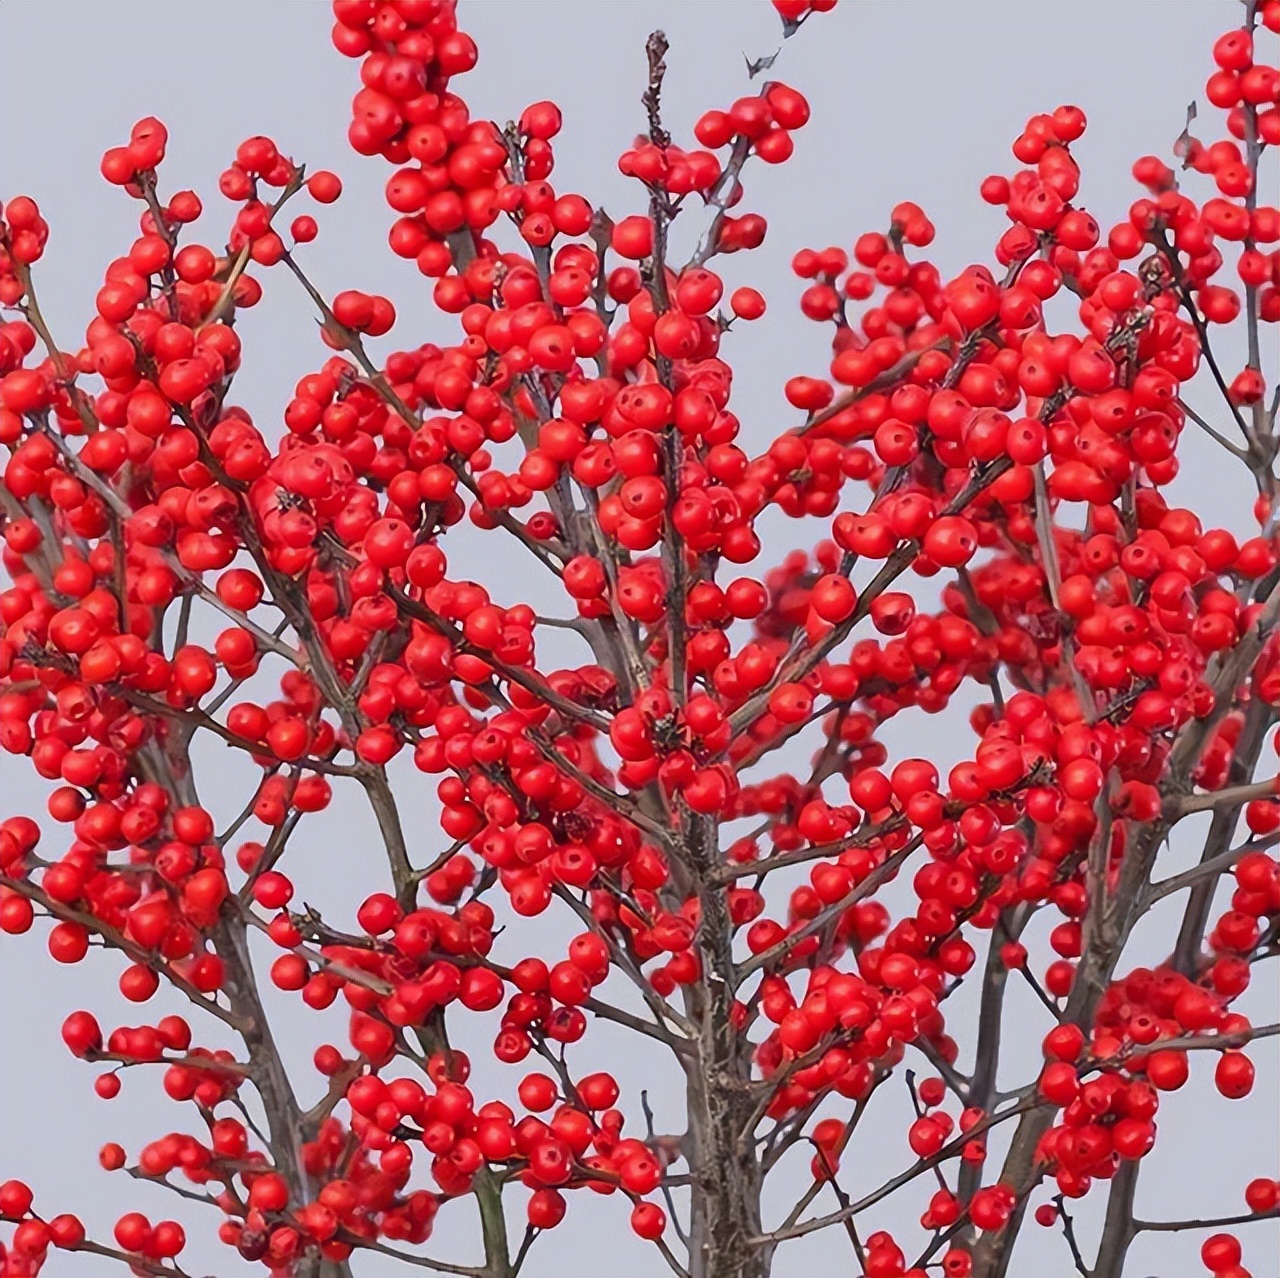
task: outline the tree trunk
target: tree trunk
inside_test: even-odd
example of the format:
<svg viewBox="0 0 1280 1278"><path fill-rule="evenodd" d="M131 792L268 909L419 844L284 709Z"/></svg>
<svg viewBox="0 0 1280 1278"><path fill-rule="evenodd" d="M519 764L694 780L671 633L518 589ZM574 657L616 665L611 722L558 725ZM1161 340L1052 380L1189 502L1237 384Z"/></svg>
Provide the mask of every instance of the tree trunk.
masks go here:
<svg viewBox="0 0 1280 1278"><path fill-rule="evenodd" d="M765 1278L770 1268L769 1249L748 1243L762 1232L761 1199L763 1173L749 1127L756 1102L748 1089L750 1057L742 1036L729 1025L727 1005L722 1016L715 1016L719 1031L702 1043L697 1059L690 1064L687 1087L688 1157L693 1175L690 1246L690 1278ZM712 991L707 1001L718 1002L718 996Z"/></svg>
<svg viewBox="0 0 1280 1278"><path fill-rule="evenodd" d="M690 1242L690 1278L766 1278L771 1266L771 1249L749 1242L762 1233L761 1196L764 1175L754 1138L758 1119L759 1089L752 1086L752 1045L734 1015L736 975L732 957L732 926L723 889L709 882L713 863L708 851L716 846L714 826L694 817L689 833L687 862L695 872L701 912L697 943L704 978L686 989L686 1013L697 1029L697 1053L687 1064L687 1157L693 1177Z"/></svg>

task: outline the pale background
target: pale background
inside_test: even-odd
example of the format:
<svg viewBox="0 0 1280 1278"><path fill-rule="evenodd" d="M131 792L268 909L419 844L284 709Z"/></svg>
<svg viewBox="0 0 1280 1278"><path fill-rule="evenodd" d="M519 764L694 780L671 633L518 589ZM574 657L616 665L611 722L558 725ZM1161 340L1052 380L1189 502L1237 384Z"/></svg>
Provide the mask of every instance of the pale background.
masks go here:
<svg viewBox="0 0 1280 1278"><path fill-rule="evenodd" d="M746 208L766 213L772 228L763 250L725 260L726 281L762 287L771 313L726 342L747 449L758 450L791 419L780 390L787 375L825 370L826 337L799 316L787 260L799 246L849 245L862 230L883 229L894 201L916 199L940 227L933 254L945 272L989 258L1004 216L979 202L976 186L987 173L1013 171L1008 146L1029 114L1074 101L1089 113L1089 133L1074 149L1084 167L1082 202L1108 227L1139 192L1127 170L1138 154L1169 155L1190 98L1201 96L1212 39L1239 19L1231 0L972 0L844 3L791 40L772 73L808 95L814 115L782 169L748 166ZM352 287L389 294L400 309L395 345L454 340L455 321L432 312L428 284L386 248L385 162L355 157L344 141L358 67L331 49L327 6L312 0L6 0L0 7L0 194L36 196L53 224L50 247L36 274L45 310L64 347L80 341L103 269L136 235L137 206L99 180L98 159L143 114L161 115L172 133L161 189L197 188L207 205L200 233L215 245L229 218L215 181L243 137L264 131L309 168L334 167L347 183L343 200L320 214L321 238L300 256L323 291ZM644 37L660 25L670 37L665 120L682 141L699 113L749 92L743 62L778 47L778 20L765 0L630 3L477 0L462 6L462 25L480 43L481 65L457 85L477 116L506 121L532 101L553 96L566 116L553 181L620 215L641 210L639 189L616 172L615 157L643 125ZM83 1005L109 1025L154 1020L162 999L136 1009L117 995L118 957L61 968L46 956L40 924L26 939L5 938L0 953L0 1179L19 1174L33 1183L40 1212L79 1211L103 1242L123 1210L183 1220L191 1240L181 1262L189 1274L261 1273L212 1239L219 1213L97 1169L93 1151L116 1138L130 1151L195 1116L158 1098L160 1075L127 1070L121 1098L106 1104L92 1094L93 1069L72 1060L57 1036L65 1013ZM1141 1175L1136 1212L1146 1219L1240 1212L1245 1182L1280 1170L1278 1039L1251 1048L1259 1079L1249 1102L1226 1103L1211 1088L1212 1057L1197 1055L1191 1085L1162 1102L1160 1147ZM267 301L241 321L248 354L233 395L270 434L296 379L323 359L307 302L285 275L266 274ZM363 892L385 885L371 822L357 797L340 794L331 811L298 839L288 862L304 898L345 926ZM653 1251L630 1235L623 1202L573 1194L567 1224L539 1240L524 1271L532 1278L639 1278L668 1272ZM676 1120L681 1099L663 1059L600 1026L570 1058L575 1070L614 1068L632 1114L640 1087L649 1087L660 1127ZM1193 434L1174 493L1212 523L1249 535L1250 483ZM864 1191L908 1165L905 1088L884 1087L846 1162L846 1184ZM345 1042L340 1016L318 1017L283 995L270 1003L305 1106L313 1097L308 1057L318 1041ZM895 755L927 753L948 764L973 747L960 704L940 720L905 719L885 732ZM1198 1276L1200 1234L1145 1234L1131 1248L1129 1275ZM516 555L474 540L454 557L506 603L527 596L530 574ZM774 1268L780 1278L852 1272L847 1239L837 1230L784 1246ZM1003 1078L1015 1086L1031 1076L1045 1019L1034 1001L1013 995ZM1057 1278L1072 1271L1060 1233L1026 1224L1011 1273L1018 1278ZM418 863L438 848L433 782L397 768ZM206 745L201 794L223 824L245 801L245 773ZM862 1233L891 1228L910 1252L931 1181L924 1179L859 1221ZM462 1209L445 1209L427 1250L436 1257L475 1264L479 1243ZM3 813L44 810L27 763L0 755ZM480 1094L510 1096L521 1071L496 1066L486 1052L495 1023L469 1039ZM1280 1273L1280 1238L1273 1222L1247 1229L1245 1261L1257 1278ZM1276 972L1261 969L1241 1006L1259 1023L1277 1020ZM523 926L529 952L555 953L572 930L555 914ZM120 1271L112 1262L52 1254L49 1278L88 1278ZM781 1173L767 1204L776 1217L805 1186L804 1159ZM1158 961L1168 945L1157 916L1135 938L1133 965ZM818 534L771 520L766 564ZM1100 1191L1078 1206L1080 1233L1091 1239L1104 1198ZM1182 837L1166 858L1169 873L1190 862L1195 844ZM354 1261L359 1278L383 1278L389 1269L375 1257ZM692 211L677 228L676 252L702 223ZM964 1009L958 996L947 1008L963 1044ZM523 1229L522 1196L513 1192L513 1240ZM991 1176L1003 1150L992 1140Z"/></svg>

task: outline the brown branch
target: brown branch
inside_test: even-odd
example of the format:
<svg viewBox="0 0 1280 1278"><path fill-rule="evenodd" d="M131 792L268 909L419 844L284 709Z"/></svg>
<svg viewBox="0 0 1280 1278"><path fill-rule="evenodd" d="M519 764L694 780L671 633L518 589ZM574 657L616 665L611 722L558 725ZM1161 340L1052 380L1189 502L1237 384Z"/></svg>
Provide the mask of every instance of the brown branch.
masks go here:
<svg viewBox="0 0 1280 1278"><path fill-rule="evenodd" d="M736 976L738 985L755 971L771 966L783 959L808 937L819 931L853 905L875 892L880 886L891 879L900 867L923 843L923 835L917 835L903 848L889 857L843 897L825 908L799 928L769 948L754 955L737 966Z"/></svg>
<svg viewBox="0 0 1280 1278"><path fill-rule="evenodd" d="M1063 1195L1059 1194L1054 1199L1062 1225L1063 1235L1071 1254L1073 1263L1081 1278L1093 1278L1091 1273L1083 1258L1075 1232L1073 1219L1067 1211Z"/></svg>
<svg viewBox="0 0 1280 1278"><path fill-rule="evenodd" d="M1240 460L1249 462L1249 453L1232 442L1208 422L1205 418L1183 399L1179 398L1177 402L1180 409L1198 426L1228 452Z"/></svg>
<svg viewBox="0 0 1280 1278"><path fill-rule="evenodd" d="M1106 1212L1093 1271L1089 1278L1121 1278L1128 1250L1134 1238L1133 1219L1133 1207L1138 1178L1142 1167L1141 1160L1123 1161L1112 1180L1108 1194Z"/></svg>
<svg viewBox="0 0 1280 1278"><path fill-rule="evenodd" d="M758 875L762 877L777 870L819 859L837 856L847 850L872 846L875 841L907 824L906 817L897 815L869 828L856 831L844 838L830 843L818 844L791 852L778 854L746 862L724 864L710 877L713 883L728 884L742 878Z"/></svg>
<svg viewBox="0 0 1280 1278"><path fill-rule="evenodd" d="M163 961L159 954L145 949L121 932L94 915L53 900L43 890L27 880L0 874L0 885L42 907L48 914L60 920L75 923L101 938L104 944L123 953L133 962L146 967L162 976L199 1008L212 1014L233 1029L241 1028L240 1018L204 995Z"/></svg>
<svg viewBox="0 0 1280 1278"><path fill-rule="evenodd" d="M1280 1035L1280 1022L1259 1026L1253 1026L1228 1033L1175 1036L1159 1039L1149 1044L1131 1044L1114 1055L1101 1058L1087 1056L1081 1064L1081 1070L1099 1071L1165 1050L1183 1051L1223 1051L1242 1047L1251 1042Z"/></svg>
<svg viewBox="0 0 1280 1278"><path fill-rule="evenodd" d="M677 1027L691 1044L696 1038L696 1030L690 1021L657 994L632 957L622 946L614 935L600 925L588 907L580 902L566 889L557 887L555 892L593 932L599 935L609 949L612 964L627 975L653 1014L657 1023L665 1031L669 1022Z"/></svg>
<svg viewBox="0 0 1280 1278"><path fill-rule="evenodd" d="M836 399L827 407L811 415L802 426L795 429L792 433L803 435L817 429L843 412L868 397L900 384L910 374L924 354L936 351L949 351L952 344L950 338L941 338L925 347L908 352L889 368L878 375L865 386L848 392Z"/></svg>
<svg viewBox="0 0 1280 1278"><path fill-rule="evenodd" d="M729 721L735 734L744 730L764 709L772 692L783 683L802 680L833 650L850 635L855 627L870 613L872 604L907 568L919 553L919 544L908 539L897 547L858 598L854 611L845 621L836 626L818 643L797 642L787 660L781 663L770 682L758 691L731 715ZM992 483L1013 465L1007 456L980 468L961 492L948 503L943 513L955 514L963 510ZM840 570L846 574L852 568L852 556L846 555Z"/></svg>
<svg viewBox="0 0 1280 1278"><path fill-rule="evenodd" d="M173 1263L166 1264L148 1259L139 1253L127 1252L90 1241L85 1240L66 1249L71 1251L97 1255L129 1265L132 1270L159 1278L192 1278L186 1272Z"/></svg>
<svg viewBox="0 0 1280 1278"><path fill-rule="evenodd" d="M1274 1208L1266 1211L1211 1218L1176 1220L1170 1221L1148 1221L1135 1218L1133 1225L1135 1232L1177 1232L1187 1230L1216 1229L1280 1218L1280 1208Z"/></svg>
<svg viewBox="0 0 1280 1278"><path fill-rule="evenodd" d="M123 685L111 685L114 692L136 708L183 726L191 732L205 730L217 736L231 747L260 758L264 751L228 729L197 706L192 706L182 711L156 698ZM295 769L342 777L357 777L361 775L361 765L341 765L316 756L306 755L292 762Z"/></svg>
<svg viewBox="0 0 1280 1278"><path fill-rule="evenodd" d="M934 1167L959 1153L967 1144L995 1126L1015 1117L1046 1108L1050 1102L1036 1099L1026 1099L997 1114L989 1115L942 1147L937 1153L926 1159L920 1159L910 1168L885 1182L881 1187L839 1211L770 1232L748 1240L750 1246L764 1246L799 1237L830 1227L865 1211L921 1175L931 1172Z"/></svg>
<svg viewBox="0 0 1280 1278"><path fill-rule="evenodd" d="M99 424L88 399L75 384L76 371L55 341L39 306L29 265L9 256L9 264L23 292L22 312L45 346L59 378L63 383L79 418L87 434L94 434L99 428Z"/></svg>
<svg viewBox="0 0 1280 1278"><path fill-rule="evenodd" d="M220 320L232 299L235 288L249 263L252 244L245 242L230 269L215 303L201 323L197 333ZM305 168L299 165L294 170L287 185L269 210L268 225L273 221L275 214L303 187Z"/></svg>
<svg viewBox="0 0 1280 1278"><path fill-rule="evenodd" d="M1051 602L1061 619L1060 591L1062 579L1044 465L1041 461L1034 469L1035 499L1035 528ZM1075 661L1074 644L1069 634L1064 632L1061 644L1063 662L1067 668L1080 708L1087 721L1092 721L1097 711L1096 698L1087 685Z"/></svg>
<svg viewBox="0 0 1280 1278"><path fill-rule="evenodd" d="M491 1278L490 1271L487 1267L465 1266L397 1250L354 1233L341 1226L336 1236L342 1242L359 1250L369 1251L395 1259L405 1264L430 1269L442 1273L465 1276L469 1278Z"/></svg>
<svg viewBox="0 0 1280 1278"><path fill-rule="evenodd" d="M1257 799L1276 799L1280 797L1277 791L1276 778L1271 778L1265 781L1234 786L1201 794L1178 796L1169 801L1167 814L1175 821L1190 814L1226 807L1236 807Z"/></svg>
<svg viewBox="0 0 1280 1278"><path fill-rule="evenodd" d="M1215 878L1230 868L1242 857L1252 852L1265 850L1280 844L1280 835L1271 835L1264 838L1254 839L1204 860L1188 870L1151 884L1143 898L1144 908L1148 908L1156 902L1187 887L1192 887L1208 879Z"/></svg>

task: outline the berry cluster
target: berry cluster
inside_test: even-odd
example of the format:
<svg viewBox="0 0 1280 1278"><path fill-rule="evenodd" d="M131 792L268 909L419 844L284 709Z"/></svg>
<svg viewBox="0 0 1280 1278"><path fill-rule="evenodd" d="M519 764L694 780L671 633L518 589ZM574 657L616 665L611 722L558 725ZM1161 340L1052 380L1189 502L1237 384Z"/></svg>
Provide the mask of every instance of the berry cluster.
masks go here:
<svg viewBox="0 0 1280 1278"><path fill-rule="evenodd" d="M100 1164L214 1203L222 1240L278 1278L313 1278L365 1248L418 1264L438 1213L468 1196L479 1203L489 1278L511 1278L536 1235L561 1224L574 1191L623 1196L633 1232L685 1273L673 1250L693 1234L690 1274L763 1278L777 1245L847 1223L866 1278L1003 1273L1024 1215L1046 1178L1058 1191L1033 1217L1077 1246L1064 1205L1103 1181L1126 1193L1156 1145L1160 1094L1187 1083L1197 1051L1215 1052L1217 1092L1240 1100L1254 1085L1248 1042L1277 1033L1236 1008L1257 964L1280 953L1280 791L1264 758L1280 709L1276 398L1262 370L1262 335L1280 319L1280 216L1258 191L1259 161L1280 142L1280 78L1253 45L1280 28L1280 2L1266 0L1214 45L1207 99L1227 112L1224 139L1179 138L1176 155L1217 190L1201 202L1153 155L1132 166L1143 194L1108 228L1080 204L1083 111L1069 105L1030 118L1012 148L1017 171L985 179L980 196L1007 219L988 264L947 275L927 254L937 231L917 203L894 205L885 228L793 256L803 316L832 330L824 371L784 380L794 420L758 450L733 407L732 330L766 314L761 293L725 283L718 258L760 246L766 219L739 209L748 163L785 163L811 108L779 80L699 118L681 147L662 121L665 37L648 41L647 129L618 157L642 207L619 218L551 184L561 112L539 101L506 128L475 119L450 84L478 61L450 0L334 0L333 45L361 65L349 144L390 164L391 250L415 263L456 338L376 354L368 343L405 331L392 300L353 288L325 297L302 262L322 211L343 189L334 173L308 173L267 136L244 140L217 185L235 210L199 241L200 197L159 191L168 133L151 117L102 158L102 177L140 204L139 236L107 269L81 343L58 345L32 282L50 230L34 200L18 195L0 209L0 418L5 588L0 594L0 744L48 782L49 837L25 814L0 821L0 931L17 936L45 921L52 959L74 965L96 944L121 954L120 995L141 1008L165 985L190 999L194 1013L105 1030L87 1009L66 1017L62 1039L110 1101L128 1070L153 1065L197 1132L171 1131L129 1155L110 1143ZM325 349L271 424L228 400L243 354L236 317L264 295L255 271L292 276L316 305ZM33 1278L53 1247L117 1258L142 1274L181 1276L182 1227L130 1211L100 1245L73 1215L39 1215L24 1183L0 1184L0 1276ZM305 861L289 855L342 788L363 794L379 826L390 878L363 886L346 924L304 905ZM686 1134L660 1136L612 1072L574 1069L572 1049L603 1019L668 1048L688 1082ZM283 1071L249 963L250 930L276 947L268 980L312 1009L347 1008L347 1042L315 1047L312 1103ZM1171 497L1185 432L1203 428L1252 476L1255 536L1210 527ZM857 1203L838 1180L875 1092L899 1078L911 1089L906 1170ZM1003 992L1025 981L1044 1010L1043 1070L1012 1094L996 1089ZM562 618L464 576L453 549L468 534L515 547L559 599ZM881 729L900 714L942 712L968 703L972 745L949 771L925 757L892 758ZM252 778L241 815L224 828L196 789L189 748L197 732L219 738ZM387 768L399 755L435 781L439 834L421 866ZM921 1175L939 1178L915 1247L902 1229L857 1235L852 1221ZM1184 921L1167 959L1135 967L1128 939L1156 901L1186 892ZM796 1208L772 1231L760 1215L763 1179L796 1148L810 1156ZM1212 812L1200 865L1172 876L1156 863L1176 826ZM984 984L973 1071L947 1000L966 979ZM822 521L818 544L769 560L762 542L781 517ZM1248 1278L1235 1235L1213 1234L1200 1254L1217 1278ZM564 946L532 954L520 921L546 913L568 924ZM1245 1192L1248 1213L1203 1227L1277 1215L1277 1183L1260 1177ZM689 262L669 261L669 227L701 215L707 225ZM525 1190L525 1243L508 1245L504 1187ZM774 0L787 35L835 3ZM1220 365L1214 336L1232 324L1245 332L1243 367ZM238 1052L198 1045L199 1015L235 1033ZM1011 1123L1004 1166L989 1166L986 1132ZM817 746L807 767L783 762L806 730ZM892 911L879 890L906 871L910 891ZM244 1120L247 1088L267 1114L264 1132ZM463 1036L493 1058L475 1077ZM1214 916L1214 886L1231 879L1229 907ZM840 1210L808 1213L828 1185ZM1220 405L1194 407L1211 379Z"/></svg>

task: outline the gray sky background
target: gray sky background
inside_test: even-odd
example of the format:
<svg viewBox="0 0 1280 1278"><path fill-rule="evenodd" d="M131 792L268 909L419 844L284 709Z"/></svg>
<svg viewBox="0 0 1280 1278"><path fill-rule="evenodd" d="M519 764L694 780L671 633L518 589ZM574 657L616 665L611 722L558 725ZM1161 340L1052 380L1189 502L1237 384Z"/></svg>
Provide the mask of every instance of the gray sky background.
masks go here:
<svg viewBox="0 0 1280 1278"><path fill-rule="evenodd" d="M785 167L748 166L744 205L770 218L765 248L722 261L726 283L760 286L771 302L765 321L738 327L726 343L747 450L757 451L793 418L781 395L786 376L826 370L827 335L800 317L788 259L799 246L851 245L861 231L883 228L897 200L916 199L940 228L932 253L944 272L986 260L1005 219L976 196L983 175L1013 170L1008 146L1029 114L1072 101L1088 112L1081 201L1108 227L1139 192L1127 172L1134 157L1153 152L1167 159L1191 98L1202 96L1212 38L1239 20L1232 0L845 0L790 41L771 74L803 90L814 111ZM344 139L359 66L331 49L327 5L308 0L5 0L0 16L0 194L36 196L53 228L36 280L47 316L65 348L79 343L103 269L137 234L137 205L97 177L98 158L142 115L159 114L171 131L161 190L195 187L207 203L198 238L216 245L230 219L215 182L243 137L265 132L298 161L339 171L347 187L341 202L320 212L321 238L299 256L323 292L355 287L390 295L401 318L384 350L455 338L455 321L432 312L428 283L386 247L385 162L354 156ZM506 121L532 101L554 97L566 116L552 182L622 215L641 210L639 188L616 173L616 156L643 124L644 37L659 25L670 36L665 120L685 143L698 113L748 92L743 60L778 47L777 18L765 0L472 0L461 21L481 46L480 67L457 84L476 116ZM41 1212L79 1211L100 1240L125 1209L183 1220L191 1237L183 1268L224 1278L255 1272L212 1238L219 1213L97 1169L95 1149L114 1138L130 1151L191 1119L159 1096L159 1075L127 1070L120 1099L104 1104L92 1092L93 1069L72 1060L57 1036L62 1017L76 1006L93 1009L106 1025L142 1023L179 1006L163 996L138 1009L118 996L116 955L62 969L47 957L42 926L0 948L0 1175L29 1179ZM1137 1215L1157 1219L1239 1212L1248 1179L1278 1172L1278 1039L1251 1048L1259 1074L1252 1098L1233 1104L1216 1097L1208 1053L1194 1060L1192 1084L1162 1101L1160 1146L1139 1181ZM240 321L248 355L232 396L271 434L296 379L324 359L308 303L287 276L259 271L268 299ZM362 895L386 881L371 821L354 797L341 793L330 812L310 825L287 862L303 898L347 926ZM666 1272L658 1257L629 1233L624 1203L573 1194L567 1224L540 1239L524 1271L532 1278L635 1278ZM647 1087L662 1129L675 1128L682 1098L663 1058L598 1024L570 1058L577 1073L610 1066L618 1072L629 1114ZM1197 434L1190 434L1173 494L1211 523L1250 533L1251 484ZM884 1087L846 1162L849 1185L867 1190L908 1165L906 1088ZM314 1045L346 1042L341 1013L318 1016L283 995L270 1001L280 1040L310 1104ZM895 756L927 753L948 765L973 747L960 702L938 721L911 715L884 733ZM524 563L474 536L460 549L450 537L450 558L510 604L532 589ZM1127 1274L1200 1275L1198 1234L1144 1234L1132 1247ZM787 1245L777 1255L778 1278L849 1272L848 1240L836 1230ZM1046 1019L1030 996L1011 999L1005 1079L1018 1084L1033 1074ZM198 782L223 825L245 802L249 774L206 745ZM1071 1271L1060 1233L1026 1225L1012 1271L1016 1278L1056 1278ZM433 783L398 767L419 864L438 846ZM1 813L43 809L43 794L26 761L0 755ZM522 1071L497 1066L487 1052L497 1020L468 1038L479 1094L510 1096ZM862 1224L910 1239L932 1186L923 1178ZM480 1252L464 1210L446 1208L428 1249L432 1255L473 1264ZM1257 1278L1280 1272L1280 1232L1266 1224L1245 1231L1245 1262ZM576 928L555 914L517 928L525 952L557 953ZM1132 965L1160 961L1177 900L1148 919L1134 941ZM1274 963L1238 1004L1259 1023L1278 1019ZM48 1278L92 1278L121 1271L110 1262L53 1254ZM764 564L821 534L774 519ZM804 1189L807 1159L797 1160L768 1198L775 1217ZM1163 867L1171 874L1195 859L1195 841L1181 831ZM1079 1205L1080 1231L1091 1238L1104 1197L1100 1190ZM692 211L677 226L676 259L704 222ZM966 994L947 1004L952 1031L964 1045ZM387 1267L358 1259L359 1278L383 1278ZM523 1225L522 1195L512 1194L516 1237ZM197 1024L197 1042L222 1043ZM1003 1150L992 1141L992 1177Z"/></svg>

